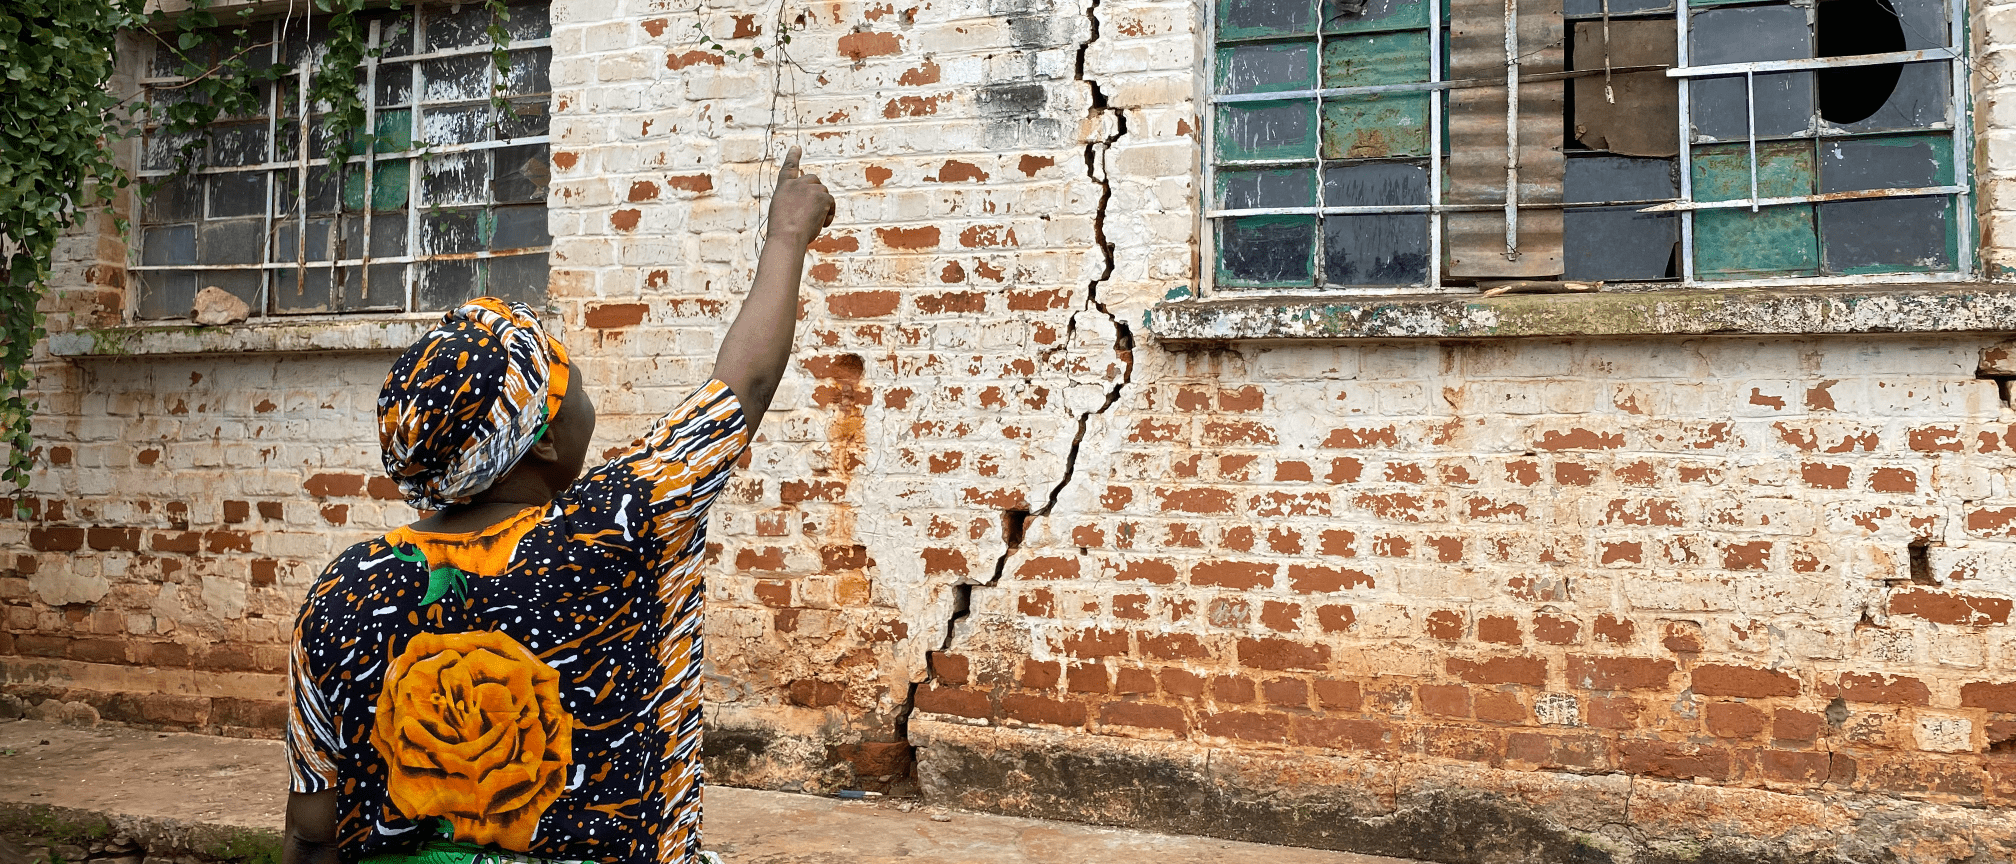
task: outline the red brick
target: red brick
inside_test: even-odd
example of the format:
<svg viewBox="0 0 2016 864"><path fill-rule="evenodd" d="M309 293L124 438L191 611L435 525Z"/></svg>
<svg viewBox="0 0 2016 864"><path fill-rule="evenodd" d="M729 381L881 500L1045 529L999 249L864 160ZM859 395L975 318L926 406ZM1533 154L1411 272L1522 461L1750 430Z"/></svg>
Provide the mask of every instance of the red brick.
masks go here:
<svg viewBox="0 0 2016 864"><path fill-rule="evenodd" d="M1510 732L1506 740L1506 758L1511 761L1528 763L1547 770L1605 770L1609 768L1608 745L1602 736L1589 733L1567 734L1547 734L1528 732Z"/></svg>
<svg viewBox="0 0 2016 864"><path fill-rule="evenodd" d="M86 533L82 527L63 525L36 525L29 529L29 547L37 551L46 552L72 552L80 550L84 544Z"/></svg>
<svg viewBox="0 0 2016 864"><path fill-rule="evenodd" d="M210 707L209 724L221 726L272 731L280 731L286 728L289 710L287 703L281 701L255 700L224 697L212 697Z"/></svg>
<svg viewBox="0 0 2016 864"><path fill-rule="evenodd" d="M1225 490L1210 488L1189 488L1178 490L1157 489L1156 493L1161 499L1160 509L1165 512L1171 511L1204 514L1222 514L1231 512L1234 499L1233 493Z"/></svg>
<svg viewBox="0 0 2016 864"><path fill-rule="evenodd" d="M1423 684L1416 690L1424 712L1432 715L1454 717L1470 717L1470 689L1461 685L1441 685Z"/></svg>
<svg viewBox="0 0 2016 864"><path fill-rule="evenodd" d="M1057 700L1039 696L1020 694L1013 694L1002 697L1002 713L1011 718L1030 723L1039 723L1062 726L1083 726L1089 713L1083 703Z"/></svg>
<svg viewBox="0 0 2016 864"><path fill-rule="evenodd" d="M1838 692L1841 698L1854 702L1879 703L1923 706L1929 704L1929 688L1919 679L1906 676L1893 677L1875 673L1867 674L1844 673L1840 676Z"/></svg>
<svg viewBox="0 0 2016 864"><path fill-rule="evenodd" d="M1067 692L1103 694L1111 692L1112 687L1108 670L1105 666L1098 664L1074 664L1066 668L1066 688Z"/></svg>
<svg viewBox="0 0 2016 864"><path fill-rule="evenodd" d="M1206 561L1193 566L1188 574L1192 585L1221 587L1244 591L1272 587L1278 565L1254 562Z"/></svg>
<svg viewBox="0 0 2016 864"><path fill-rule="evenodd" d="M1749 738L1760 734L1768 724L1763 711L1749 704L1729 702L1715 702L1708 705L1705 712L1706 726L1709 732L1717 737L1736 738Z"/></svg>
<svg viewBox="0 0 2016 864"><path fill-rule="evenodd" d="M1980 762L1962 762L1946 757L1923 757L1892 754L1882 758L1863 758L1860 769L1864 785L1872 789L1914 795L1935 795L1971 799L1979 798L1986 790L1986 774Z"/></svg>
<svg viewBox="0 0 2016 864"><path fill-rule="evenodd" d="M1292 589L1300 593L1331 593L1363 587L1368 588L1374 587L1374 579L1368 574L1354 569L1321 567L1296 564L1289 567L1288 576ZM1326 531L1326 547L1328 542Z"/></svg>
<svg viewBox="0 0 2016 864"><path fill-rule="evenodd" d="M319 498L340 497L357 497L363 495L366 485L366 478L362 475L322 473L310 476L302 486L309 494Z"/></svg>
<svg viewBox="0 0 2016 864"><path fill-rule="evenodd" d="M22 633L15 636L14 651L20 655L59 658L67 658L71 639L67 637L32 633Z"/></svg>
<svg viewBox="0 0 2016 864"><path fill-rule="evenodd" d="M649 311L649 305L641 303L599 303L588 306L584 318L585 327L596 329L611 329L635 326L643 322Z"/></svg>
<svg viewBox="0 0 2016 864"><path fill-rule="evenodd" d="M894 291L869 291L828 292L826 298L827 312L837 318L866 318L887 316L895 312L901 303L901 293Z"/></svg>
<svg viewBox="0 0 2016 864"><path fill-rule="evenodd" d="M1255 684L1251 679L1240 676L1220 675L1210 679L1210 688L1213 700L1220 703L1242 704L1252 702L1255 698Z"/></svg>
<svg viewBox="0 0 2016 864"><path fill-rule="evenodd" d="M1017 568L1016 576L1020 579L1043 580L1075 579L1079 574L1079 561L1074 557L1050 556L1039 556L1027 560Z"/></svg>
<svg viewBox="0 0 2016 864"><path fill-rule="evenodd" d="M1200 719L1200 728L1206 734L1220 737L1267 743L1288 743L1291 732L1291 719L1288 715L1276 713L1235 712L1205 713Z"/></svg>
<svg viewBox="0 0 2016 864"><path fill-rule="evenodd" d="M1777 750L1760 751L1758 763L1765 780L1810 787L1824 784L1830 777L1830 755L1824 752Z"/></svg>
<svg viewBox="0 0 2016 864"><path fill-rule="evenodd" d="M1070 656L1084 658L1092 658L1128 654L1128 634L1123 631L1113 631L1091 628L1072 633L1063 640L1063 652Z"/></svg>
<svg viewBox="0 0 2016 864"><path fill-rule="evenodd" d="M1301 745L1329 749L1389 752L1394 749L1396 733L1389 725L1368 719L1299 717L1294 720L1295 742Z"/></svg>
<svg viewBox="0 0 2016 864"><path fill-rule="evenodd" d="M1205 693L1205 681L1203 677L1185 670L1169 668L1164 668L1157 674L1163 693L1169 696L1188 698L1199 698Z"/></svg>
<svg viewBox="0 0 2016 864"><path fill-rule="evenodd" d="M1658 740L1624 740L1618 744L1619 767L1629 773L1668 777L1687 780L1699 777L1715 780L1729 780L1733 762L1731 751L1721 746L1675 743Z"/></svg>
<svg viewBox="0 0 2016 864"><path fill-rule="evenodd" d="M1951 592L1915 588L1894 593L1890 596L1889 609L1892 614L1907 615L1942 624L1973 626L2007 623L2012 604L2011 600L2005 598L1968 595Z"/></svg>
<svg viewBox="0 0 2016 864"><path fill-rule="evenodd" d="M1355 622L1355 612L1352 607L1343 605L1324 605L1316 609L1319 625L1324 633L1337 633L1349 631Z"/></svg>
<svg viewBox="0 0 2016 864"><path fill-rule="evenodd" d="M1789 673L1777 670L1720 664L1707 664L1694 667L1692 674L1692 685L1695 695L1749 698L1798 695L1800 688L1799 681Z"/></svg>
<svg viewBox="0 0 2016 864"><path fill-rule="evenodd" d="M139 715L148 722L177 726L201 726L208 722L211 711L211 700L207 697L164 694L147 694L139 696Z"/></svg>
<svg viewBox="0 0 2016 864"><path fill-rule="evenodd" d="M1193 634L1176 632L1168 633L1152 633L1144 632L1139 634L1140 646L1143 655L1161 660L1189 660L1202 659L1208 657L1208 652L1199 638Z"/></svg>
<svg viewBox="0 0 2016 864"><path fill-rule="evenodd" d="M1598 616L1593 627L1594 634L1598 641L1616 644L1627 644L1633 641L1635 634L1635 624L1628 619L1622 619L1606 613Z"/></svg>
<svg viewBox="0 0 2016 864"><path fill-rule="evenodd" d="M1307 682L1293 678L1271 679L1263 683L1261 689L1263 699L1270 704L1282 707L1297 709L1306 709L1309 705L1309 688Z"/></svg>
<svg viewBox="0 0 2016 864"><path fill-rule="evenodd" d="M72 640L69 650L70 659L88 662L122 664L128 661L127 645L123 640L78 638Z"/></svg>
<svg viewBox="0 0 2016 864"><path fill-rule="evenodd" d="M758 601L769 607L792 607L792 591L791 582L783 580L758 580L753 587L753 594Z"/></svg>
<svg viewBox="0 0 2016 864"><path fill-rule="evenodd" d="M1312 645L1271 638L1241 638L1238 643L1238 654L1240 662L1248 668L1265 669L1278 671L1319 669L1329 660L1330 650L1327 645Z"/></svg>
<svg viewBox="0 0 2016 864"><path fill-rule="evenodd" d="M1961 703L1963 707L1980 708L2003 713L2016 713L2016 682L2006 683L1972 682L1963 685L1961 689Z"/></svg>
<svg viewBox="0 0 2016 864"><path fill-rule="evenodd" d="M992 712L987 696L983 693L959 687L941 687L933 683L918 688L915 699L915 709L931 713L948 714L973 718L988 718Z"/></svg>
<svg viewBox="0 0 2016 864"><path fill-rule="evenodd" d="M838 704L843 697L844 689L840 684L810 679L798 679L790 682L787 688L787 699L794 704L806 707L824 707ZM984 706L985 702L984 697L979 703Z"/></svg>
<svg viewBox="0 0 2016 864"><path fill-rule="evenodd" d="M835 752L842 760L848 762L857 777L886 777L907 775L914 761L914 748L906 742L859 742L837 746Z"/></svg>
<svg viewBox="0 0 2016 864"><path fill-rule="evenodd" d="M1136 667L1122 667L1116 671L1113 692L1118 695L1141 694L1152 694L1158 690L1156 677L1152 671Z"/></svg>
<svg viewBox="0 0 2016 864"><path fill-rule="evenodd" d="M1494 690L1478 690L1473 695L1473 713L1477 719L1486 721L1513 724L1524 724L1532 721L1532 716L1523 703L1516 694Z"/></svg>
<svg viewBox="0 0 2016 864"><path fill-rule="evenodd" d="M926 548L921 551L921 558L927 575L946 574L967 574L969 565L963 552L957 549L945 548Z"/></svg>
<svg viewBox="0 0 2016 864"><path fill-rule="evenodd" d="M1482 616L1477 619L1476 635L1479 642L1513 645L1522 644L1522 637L1518 621L1511 616Z"/></svg>
<svg viewBox="0 0 2016 864"><path fill-rule="evenodd" d="M150 540L153 551L184 554L196 554L200 552L202 535L196 532L184 532L154 531Z"/></svg>
<svg viewBox="0 0 2016 864"><path fill-rule="evenodd" d="M1780 740L1791 741L1812 741L1818 737L1822 716L1816 713L1784 708L1774 709L1773 720L1773 737Z"/></svg>
<svg viewBox="0 0 2016 864"><path fill-rule="evenodd" d="M1454 641L1462 638L1465 627L1461 614L1451 611L1443 610L1430 613L1425 620L1425 630L1431 638L1446 641Z"/></svg>
<svg viewBox="0 0 2016 864"><path fill-rule="evenodd" d="M1456 726L1428 726L1421 730L1423 752L1431 757L1460 760L1492 765L1499 764L1505 751L1503 733L1498 730Z"/></svg>
<svg viewBox="0 0 2016 864"><path fill-rule="evenodd" d="M1587 700L1585 723L1594 728L1620 730L1635 729L1638 725L1638 714L1643 708L1636 700L1623 697L1593 697Z"/></svg>
<svg viewBox="0 0 2016 864"><path fill-rule="evenodd" d="M227 500L222 502L222 509L223 521L227 524L236 524L248 521L250 517L250 503L242 500Z"/></svg>
<svg viewBox="0 0 2016 864"><path fill-rule="evenodd" d="M1572 655L1568 659L1568 682L1573 686L1597 690L1666 689L1671 676L1678 669L1672 660L1663 658L1618 657L1596 657Z"/></svg>
<svg viewBox="0 0 2016 864"><path fill-rule="evenodd" d="M1177 569L1168 562L1156 560L1137 560L1124 562L1116 569L1111 571L1115 579L1130 581L1141 581L1162 585L1173 584L1179 575Z"/></svg>
<svg viewBox="0 0 2016 864"><path fill-rule="evenodd" d="M1535 615L1533 622L1533 633L1535 640L1545 644L1562 646L1580 643L1580 624L1572 619L1552 614L1543 613Z"/></svg>
<svg viewBox="0 0 2016 864"><path fill-rule="evenodd" d="M1445 661L1445 668L1447 672L1473 684L1487 685L1506 684L1520 684L1539 687L1546 683L1547 665L1544 659L1536 657L1496 657L1480 661L1456 658L1450 658Z"/></svg>
<svg viewBox="0 0 2016 864"><path fill-rule="evenodd" d="M970 667L967 657L957 654L942 652L930 652L928 656L929 667L932 675L940 682L950 685L962 685L968 683Z"/></svg>
<svg viewBox="0 0 2016 864"><path fill-rule="evenodd" d="M1171 706L1133 702L1106 702L1100 709L1099 720L1102 724L1166 730L1182 736L1189 732L1189 724L1186 714L1182 709Z"/></svg>

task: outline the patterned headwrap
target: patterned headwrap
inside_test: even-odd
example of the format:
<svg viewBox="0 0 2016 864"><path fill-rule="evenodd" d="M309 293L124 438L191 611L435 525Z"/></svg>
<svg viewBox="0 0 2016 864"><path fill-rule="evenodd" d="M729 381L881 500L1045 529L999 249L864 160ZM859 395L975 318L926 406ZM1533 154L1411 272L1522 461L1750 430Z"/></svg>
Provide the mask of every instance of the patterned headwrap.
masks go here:
<svg viewBox="0 0 2016 864"><path fill-rule="evenodd" d="M385 382L377 403L383 466L413 508L434 511L468 500L504 475L529 451L559 407L568 386L570 366L564 346L547 334L532 310L525 305L483 296L454 309L398 359Z"/></svg>

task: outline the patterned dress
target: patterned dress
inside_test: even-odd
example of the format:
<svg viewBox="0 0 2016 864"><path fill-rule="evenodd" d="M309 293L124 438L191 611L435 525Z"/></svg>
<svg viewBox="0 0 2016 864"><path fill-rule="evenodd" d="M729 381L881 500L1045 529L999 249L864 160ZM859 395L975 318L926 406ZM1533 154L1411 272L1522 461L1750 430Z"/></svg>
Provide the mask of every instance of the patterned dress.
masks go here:
<svg viewBox="0 0 2016 864"><path fill-rule="evenodd" d="M404 528L348 548L320 577L298 617L294 638L289 749L293 792L338 792L338 842L344 861L408 851L431 833L545 859L688 864L700 853L701 619L706 514L748 441L735 394L717 380L702 387L617 458L591 470L557 499L473 534L431 534Z"/></svg>

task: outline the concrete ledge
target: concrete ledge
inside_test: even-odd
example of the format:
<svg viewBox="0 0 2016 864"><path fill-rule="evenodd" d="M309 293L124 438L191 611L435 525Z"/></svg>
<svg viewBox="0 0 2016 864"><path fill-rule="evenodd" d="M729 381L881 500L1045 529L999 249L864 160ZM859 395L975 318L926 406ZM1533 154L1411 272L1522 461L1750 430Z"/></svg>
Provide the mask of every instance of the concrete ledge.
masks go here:
<svg viewBox="0 0 2016 864"><path fill-rule="evenodd" d="M1861 794L1720 787L1629 775L1498 769L1452 760L1401 760L1259 748L1210 748L1183 741L1095 737L1039 729L978 726L914 716L909 725L925 797L963 808L1317 848L1463 864L1570 862L1577 864L1668 864L1722 862L1757 864L1882 861L1898 864L2008 861L2016 850L2016 824L2007 810L1965 807Z"/></svg>
<svg viewBox="0 0 2016 864"><path fill-rule="evenodd" d="M47 337L50 353L61 358L110 358L132 356L167 356L235 353L340 352L402 351L440 319L436 314L380 318L267 321L228 326L209 327L185 323L164 325L99 328L52 333Z"/></svg>
<svg viewBox="0 0 2016 864"><path fill-rule="evenodd" d="M1596 336L2002 332L2016 330L2016 285L1965 283L1797 289L1746 289L1547 295L1509 295L1486 299L1470 296L1281 297L1166 301L1144 313L1144 328L1165 342L1199 341L1538 337L1551 336Z"/></svg>

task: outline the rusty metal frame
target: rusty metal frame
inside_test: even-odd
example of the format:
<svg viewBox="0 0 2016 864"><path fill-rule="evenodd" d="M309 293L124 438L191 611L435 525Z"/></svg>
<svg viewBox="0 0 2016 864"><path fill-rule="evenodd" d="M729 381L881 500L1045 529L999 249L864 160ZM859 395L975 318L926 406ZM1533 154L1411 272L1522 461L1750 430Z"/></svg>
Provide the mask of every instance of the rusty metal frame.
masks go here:
<svg viewBox="0 0 2016 864"><path fill-rule="evenodd" d="M378 162L376 150L376 80L382 60L374 50L364 56L366 126L372 133L366 152L348 157L344 164L366 164L361 254L340 257L334 254L337 236L332 236L328 261L308 261L307 169L329 166L329 158L309 158L310 116L307 103L308 75L297 73L294 97L299 123L296 159L281 161L271 159L279 129L280 87L273 88L268 100L268 160L253 165L191 168L186 175L201 176L261 172L277 179L283 170L295 170L295 261L273 261L273 227L279 216L274 211L278 187L269 181L259 264L141 265L143 232L135 231L128 271L295 271L299 288L310 266L327 266L331 271L356 266L368 291L372 263L409 265L404 269L402 311L415 309L418 275L410 266L436 260L484 260L537 252L541 247L423 255L419 253L421 211L424 206L420 166L428 157L551 142L551 134L446 145L427 145L422 139L422 61L492 53L490 45L470 46L420 53L429 7L427 3L415 3L413 24L408 33L416 52L389 59L390 63L405 64L412 94L408 150L395 160L407 165L406 254L380 257L370 256L372 207ZM278 315L271 312L272 278L261 279L254 318L300 318L296 314ZM276 63L286 47L285 18L273 18L267 22L278 34L271 49ZM554 47L552 38L513 40L512 52ZM143 88L187 82L181 76L149 76L138 79ZM501 82L494 63L486 69L487 101ZM178 171L134 170L133 177L144 179L175 176ZM380 46L380 22L374 21L367 37L370 47ZM198 226L207 220L208 193L199 186L201 198ZM329 230L340 237L342 217L339 211ZM310 58L318 51L313 42L303 44ZM303 19L300 26L308 29L311 19ZM490 116L492 128L501 118ZM342 194L339 176L336 195Z"/></svg>

